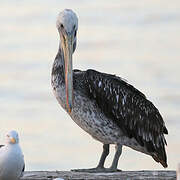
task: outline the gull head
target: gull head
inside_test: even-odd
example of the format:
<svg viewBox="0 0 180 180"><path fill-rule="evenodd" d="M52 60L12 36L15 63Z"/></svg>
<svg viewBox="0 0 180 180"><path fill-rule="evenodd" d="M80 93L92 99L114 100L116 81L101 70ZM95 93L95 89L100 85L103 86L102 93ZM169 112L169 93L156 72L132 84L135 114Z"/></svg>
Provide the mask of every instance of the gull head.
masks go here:
<svg viewBox="0 0 180 180"><path fill-rule="evenodd" d="M9 131L6 135L6 143L11 144L18 144L19 142L19 138L18 133L14 130Z"/></svg>

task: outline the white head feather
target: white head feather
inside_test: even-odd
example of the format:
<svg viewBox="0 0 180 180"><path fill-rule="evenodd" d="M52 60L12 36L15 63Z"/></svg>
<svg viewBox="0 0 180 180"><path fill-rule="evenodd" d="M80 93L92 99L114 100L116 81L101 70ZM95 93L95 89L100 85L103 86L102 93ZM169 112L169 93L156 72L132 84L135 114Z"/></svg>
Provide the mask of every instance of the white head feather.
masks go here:
<svg viewBox="0 0 180 180"><path fill-rule="evenodd" d="M62 24L67 33L72 32L72 31L74 28L74 26L77 31L78 25L78 19L76 14L70 9L67 9L63 10L63 11L59 13L56 24L57 29L59 30L61 28Z"/></svg>

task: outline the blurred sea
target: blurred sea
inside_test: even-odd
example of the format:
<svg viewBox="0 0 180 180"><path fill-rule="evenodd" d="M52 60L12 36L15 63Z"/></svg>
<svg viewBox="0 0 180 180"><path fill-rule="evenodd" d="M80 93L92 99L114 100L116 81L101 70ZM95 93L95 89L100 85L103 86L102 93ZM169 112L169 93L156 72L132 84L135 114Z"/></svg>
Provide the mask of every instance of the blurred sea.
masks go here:
<svg viewBox="0 0 180 180"><path fill-rule="evenodd" d="M58 104L52 92L50 81L51 68L53 61L58 49L59 40L59 36L55 26L57 14L65 8L71 8L76 12L79 18L78 45L74 57L74 68L86 69L91 68L101 71L118 75L126 79L133 85L144 93L159 109L163 117L169 132L167 139L168 144L167 149L169 169L176 169L177 163L180 162L180 0L171 1L167 0L133 0L120 1L114 0L109 1L101 0L96 1L82 0L33 0L29 1L25 0L1 0L0 11L0 143L4 143L4 135L8 130L15 129L19 132L21 144L25 158L27 170L67 170L73 168L86 168L96 166L102 150L102 145L93 139L76 125ZM125 147L119 162L119 168L123 170L162 169L161 165L156 163L152 158ZM114 147L112 149L106 165L110 165L114 152Z"/></svg>

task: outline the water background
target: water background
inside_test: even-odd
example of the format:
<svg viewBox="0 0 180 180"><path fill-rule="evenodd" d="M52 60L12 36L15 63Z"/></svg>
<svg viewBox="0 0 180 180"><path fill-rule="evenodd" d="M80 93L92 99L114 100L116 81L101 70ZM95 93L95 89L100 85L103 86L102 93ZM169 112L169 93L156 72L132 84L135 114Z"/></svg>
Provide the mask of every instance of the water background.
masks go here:
<svg viewBox="0 0 180 180"><path fill-rule="evenodd" d="M0 143L4 144L4 135L8 130L15 129L19 132L21 144L24 153L26 164L26 170L68 170L72 168L86 168L96 166L102 151L102 145L93 139L76 125L58 104L52 93L50 82L51 67L58 48L59 38L55 25L57 14L65 8L71 8L76 12L79 18L78 45L74 57L74 68L85 69L91 68L101 71L118 75L126 79L132 84L147 95L148 98L157 106L165 120L169 133L167 137L168 146L167 149L169 169L176 169L177 163L180 162L180 0L175 0L171 1L167 0L125 0L113 0L109 1L101 0L96 1L82 0L33 0L29 1L25 0L0 0ZM125 147L119 162L119 168L125 170L160 169L164 169L150 157ZM107 167L111 163L114 152L113 146L110 155L106 163Z"/></svg>

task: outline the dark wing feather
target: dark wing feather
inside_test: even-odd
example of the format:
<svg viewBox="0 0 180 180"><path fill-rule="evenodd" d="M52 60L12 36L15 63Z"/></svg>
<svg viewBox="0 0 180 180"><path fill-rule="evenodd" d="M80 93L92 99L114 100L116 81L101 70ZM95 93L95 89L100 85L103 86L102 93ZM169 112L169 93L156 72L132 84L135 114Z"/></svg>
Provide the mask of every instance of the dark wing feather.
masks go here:
<svg viewBox="0 0 180 180"><path fill-rule="evenodd" d="M0 148L4 146L5 145L0 145Z"/></svg>
<svg viewBox="0 0 180 180"><path fill-rule="evenodd" d="M23 177L25 169L25 164L24 162L23 168L21 173L21 177Z"/></svg>
<svg viewBox="0 0 180 180"><path fill-rule="evenodd" d="M25 163L22 170L22 174L25 170Z"/></svg>
<svg viewBox="0 0 180 180"><path fill-rule="evenodd" d="M167 166L166 161L166 154L164 146L166 142L164 135L168 133L161 115L158 110L150 101L146 99L145 95L131 85L124 81L119 77L116 76L98 72L93 70L87 70L85 76L85 83L91 98L95 99L98 105L105 115L114 121L129 138L135 138L141 146L145 146L148 152L153 153L157 153L158 158L155 157L157 161L163 161L163 166Z"/></svg>

